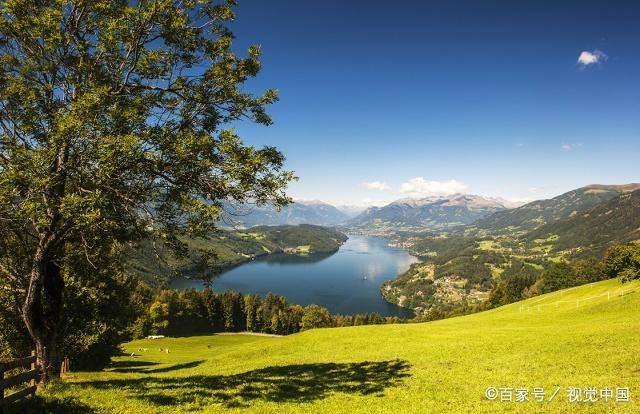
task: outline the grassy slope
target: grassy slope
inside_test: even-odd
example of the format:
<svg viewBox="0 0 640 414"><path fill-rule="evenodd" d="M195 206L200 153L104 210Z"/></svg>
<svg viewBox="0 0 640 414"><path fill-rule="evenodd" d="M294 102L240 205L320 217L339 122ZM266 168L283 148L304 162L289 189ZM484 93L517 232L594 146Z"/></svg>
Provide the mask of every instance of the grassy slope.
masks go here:
<svg viewBox="0 0 640 414"><path fill-rule="evenodd" d="M423 324L376 326L314 330L286 337L217 336L135 341L124 346L127 352L140 353L135 357L118 357L107 372L73 374L63 387L49 389L45 394L75 399L78 407L90 407L101 413L133 413L230 412L234 411L288 413L307 412L336 413L529 412L640 412L640 282L622 285L613 280L557 292L478 314ZM489 386L563 388L556 400L546 403L501 403L484 400L484 390ZM591 405L566 402L566 389L571 386L630 387L632 403L598 402ZM622 288L636 290L622 297L615 295L608 301L605 292ZM159 348L170 348L169 354L159 352ZM578 308L575 299L582 299Z"/></svg>

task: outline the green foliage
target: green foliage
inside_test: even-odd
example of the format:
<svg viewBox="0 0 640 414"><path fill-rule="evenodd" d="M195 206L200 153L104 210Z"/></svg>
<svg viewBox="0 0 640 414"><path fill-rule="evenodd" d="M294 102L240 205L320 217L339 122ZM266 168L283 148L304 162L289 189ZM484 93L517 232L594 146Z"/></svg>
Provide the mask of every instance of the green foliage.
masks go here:
<svg viewBox="0 0 640 414"><path fill-rule="evenodd" d="M60 331L59 348L61 353L70 357L76 369L99 368L105 366L113 355L119 353L121 343L131 338L128 327L133 323L137 310L135 306L135 299L137 282L133 279L124 277L105 277L81 281L68 278L66 283L64 296L65 304L62 315L63 324Z"/></svg>
<svg viewBox="0 0 640 414"><path fill-rule="evenodd" d="M489 302L494 305L500 305L518 301L528 296L527 292L534 284L538 278L540 272L532 266L522 261L514 261L509 268L508 268L501 274L495 290L491 293Z"/></svg>
<svg viewBox="0 0 640 414"><path fill-rule="evenodd" d="M79 278L69 273L64 275L65 284L64 301L61 318L63 322L55 345L61 355L70 356L73 366L77 369L97 369L106 365L112 356L118 353L122 342L131 338L131 328L138 314L142 312L151 295L150 291L135 278L115 272L101 263L101 267L87 270L93 272L93 278ZM17 322L21 318L19 305L11 295L5 294L5 297L0 296L0 343L4 357L17 357L28 355L34 347L24 326Z"/></svg>
<svg viewBox="0 0 640 414"><path fill-rule="evenodd" d="M269 293L264 298L257 295L243 295L234 291L218 293L208 288L200 291L190 289L182 291L172 290L161 290L142 312L132 329L137 339L152 335L181 336L209 334L215 332L237 332L246 331L282 335L287 335L314 328L371 324L400 323L407 321L394 317L381 317L377 314L333 315L325 308L315 305L310 305L304 308L299 305L290 305L284 297Z"/></svg>
<svg viewBox="0 0 640 414"><path fill-rule="evenodd" d="M322 328L329 327L333 325L330 314L327 309L316 305L310 305L304 308L304 312L301 323L301 330L307 330L317 328Z"/></svg>
<svg viewBox="0 0 640 414"><path fill-rule="evenodd" d="M269 89L257 96L247 91L246 83L260 72L260 48L249 46L245 57L237 55L228 23L234 20L233 1L172 1L137 2L98 0L89 2L4 0L0 17L0 219L0 288L14 293L9 306L19 305L24 323L44 365L57 367L57 341L61 333L66 300L74 300L75 291L65 292L65 281L72 277L71 290L98 283L91 267L104 256L117 260L112 252L144 240L161 245L180 259L189 253L185 238L207 236L215 227L225 202L284 205L291 201L284 192L294 175L283 169L284 156L273 147L256 148L244 145L230 126L243 118L268 126L271 122L265 108L277 100L277 91ZM98 322L89 335L106 338L109 330Z"/></svg>
<svg viewBox="0 0 640 414"><path fill-rule="evenodd" d="M242 331L246 329L246 317L244 311L244 301L242 296L239 292L229 291L225 291L222 295L221 301L223 314L224 326L226 331Z"/></svg>
<svg viewBox="0 0 640 414"><path fill-rule="evenodd" d="M546 268L542 274L542 292L547 293L573 286L577 283L575 268L567 262L559 262L557 263L551 263L548 268Z"/></svg>
<svg viewBox="0 0 640 414"><path fill-rule="evenodd" d="M633 244L618 245L612 247L607 250L603 263L604 273L608 278L620 278L621 281L626 282L636 279L640 279L640 244L635 243Z"/></svg>

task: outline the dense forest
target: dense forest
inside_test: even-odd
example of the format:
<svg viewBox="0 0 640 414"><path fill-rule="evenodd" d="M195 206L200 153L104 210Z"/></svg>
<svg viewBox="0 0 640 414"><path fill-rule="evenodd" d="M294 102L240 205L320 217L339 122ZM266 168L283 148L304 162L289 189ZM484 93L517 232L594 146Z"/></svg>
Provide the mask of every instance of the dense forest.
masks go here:
<svg viewBox="0 0 640 414"><path fill-rule="evenodd" d="M237 332L246 331L282 335L292 334L301 331L315 328L392 323L400 323L402 319L395 317L382 317L375 313L348 315L331 314L326 308L315 305L303 306L289 304L284 297L269 293L264 297L257 295L243 295L236 291L215 292L208 288L201 291L191 289L182 291L170 290L161 290L146 310L137 320L133 329L133 337L140 338L153 335L186 336L219 332Z"/></svg>

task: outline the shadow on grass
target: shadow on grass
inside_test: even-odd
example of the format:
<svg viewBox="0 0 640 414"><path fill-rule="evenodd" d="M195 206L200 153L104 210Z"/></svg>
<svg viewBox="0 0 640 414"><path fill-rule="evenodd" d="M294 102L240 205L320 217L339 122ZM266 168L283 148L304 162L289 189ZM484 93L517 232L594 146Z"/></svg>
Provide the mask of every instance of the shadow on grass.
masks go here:
<svg viewBox="0 0 640 414"><path fill-rule="evenodd" d="M81 403L76 400L71 398L57 399L50 399L37 396L32 398L30 397L9 406L9 413L32 414L92 414L96 412L90 407Z"/></svg>
<svg viewBox="0 0 640 414"><path fill-rule="evenodd" d="M195 368L204 362L204 360L199 360L186 363L177 364L159 368L150 368L148 367L158 365L160 363L144 361L121 361L112 363L109 370L110 372L127 373L164 373L184 369Z"/></svg>
<svg viewBox="0 0 640 414"><path fill-rule="evenodd" d="M107 370L117 372L136 372L145 368L151 366L160 365L156 362L145 361L139 360L124 360L122 361L113 361L108 365Z"/></svg>
<svg viewBox="0 0 640 414"><path fill-rule="evenodd" d="M277 366L269 367L237 374L213 376L200 375L181 377L153 377L83 382L82 387L94 387L98 389L117 389L124 390L133 398L141 399L158 406L170 406L182 404L197 404L201 406L220 403L229 408L236 407L248 407L252 402L262 401L279 403L288 402L307 402L322 399L332 393L340 393L381 396L385 389L397 385L410 375L408 362L401 360L349 363L323 363Z"/></svg>

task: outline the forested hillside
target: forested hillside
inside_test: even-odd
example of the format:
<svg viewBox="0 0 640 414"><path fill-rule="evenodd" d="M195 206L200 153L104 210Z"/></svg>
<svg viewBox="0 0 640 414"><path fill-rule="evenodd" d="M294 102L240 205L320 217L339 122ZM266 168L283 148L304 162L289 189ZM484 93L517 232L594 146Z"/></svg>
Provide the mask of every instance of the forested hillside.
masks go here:
<svg viewBox="0 0 640 414"><path fill-rule="evenodd" d="M633 183L624 185L590 185L571 191L550 199L534 201L517 208L495 213L475 222L474 226L484 231L502 233L525 232L556 221L590 209L623 193L640 189L640 184Z"/></svg>
<svg viewBox="0 0 640 414"><path fill-rule="evenodd" d="M554 238L552 250L554 252L572 249L576 250L575 254L579 256L585 256L602 253L607 247L614 243L623 243L640 239L640 189L632 192L623 193L589 210L581 212L545 225L527 234L526 239L530 241L541 239Z"/></svg>
<svg viewBox="0 0 640 414"><path fill-rule="evenodd" d="M242 231L218 230L207 238L185 239L188 250L188 257L178 259L165 250L155 249L150 241L145 242L139 249L127 251L129 265L131 269L145 279L157 282L179 272L196 272L201 271L214 274L227 267L239 264L260 256L281 253L300 255L335 252L348 237L335 229L312 225L288 225L286 226L261 226ZM208 266L204 269L199 269L198 265L203 255L213 256L214 267Z"/></svg>

